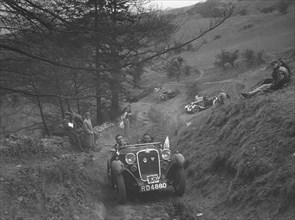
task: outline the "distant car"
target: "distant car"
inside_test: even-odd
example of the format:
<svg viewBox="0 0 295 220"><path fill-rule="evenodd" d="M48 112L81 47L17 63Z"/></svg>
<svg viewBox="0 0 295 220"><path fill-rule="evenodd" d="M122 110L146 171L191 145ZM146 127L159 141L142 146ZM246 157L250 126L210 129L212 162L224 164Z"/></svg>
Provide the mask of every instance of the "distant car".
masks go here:
<svg viewBox="0 0 295 220"><path fill-rule="evenodd" d="M152 191L166 190L171 184L174 188L174 191L177 196L183 196L185 189L185 185L184 164L185 160L183 155L178 152L172 155L170 147L169 138L167 137L164 143L159 142L139 144L129 145L124 146L111 150L112 154L112 158L107 160L107 170L109 183L112 188L117 190L117 198L119 203L126 203L127 193L134 190L141 193Z"/></svg>
<svg viewBox="0 0 295 220"><path fill-rule="evenodd" d="M214 99L215 101L217 97L213 96L209 98L206 98L208 99L201 97L203 98L196 101L192 102L184 107L187 113L192 113L192 114L200 111L205 110L213 106L214 104Z"/></svg>
<svg viewBox="0 0 295 220"><path fill-rule="evenodd" d="M180 92L177 88L176 90L168 90L164 92L160 95L160 99L161 101L165 101L174 97L180 94Z"/></svg>
<svg viewBox="0 0 295 220"><path fill-rule="evenodd" d="M192 113L191 114L201 111L201 106L203 106L203 100L199 101L197 101L191 102L192 103L186 105L185 107L185 111L188 113Z"/></svg>

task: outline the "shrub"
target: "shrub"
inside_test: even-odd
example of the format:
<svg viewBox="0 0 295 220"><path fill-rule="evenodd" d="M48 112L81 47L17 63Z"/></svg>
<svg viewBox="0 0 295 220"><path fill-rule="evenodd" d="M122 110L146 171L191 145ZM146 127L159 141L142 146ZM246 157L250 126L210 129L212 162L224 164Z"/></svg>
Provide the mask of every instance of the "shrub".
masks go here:
<svg viewBox="0 0 295 220"><path fill-rule="evenodd" d="M243 26L242 30L248 29L253 27L253 24L247 24Z"/></svg>
<svg viewBox="0 0 295 220"><path fill-rule="evenodd" d="M226 69L226 65L229 63L232 67L234 67L234 63L236 59L237 60L239 56L239 50L236 50L232 52L226 51L223 49L220 53L216 55L216 59L214 63L214 65L218 66L219 67L223 67L221 68Z"/></svg>
<svg viewBox="0 0 295 220"><path fill-rule="evenodd" d="M179 78L182 73L183 73L186 75L190 75L191 71L192 68L186 64L181 56L180 55L177 59L175 58L167 62L165 67L163 68L166 70L168 78L171 78L176 77L177 79L178 82L179 80Z"/></svg>
<svg viewBox="0 0 295 220"><path fill-rule="evenodd" d="M281 14L287 14L288 10L288 6L289 6L287 2L285 1L280 1L280 2L276 4L278 5L276 5L278 9Z"/></svg>
<svg viewBox="0 0 295 220"><path fill-rule="evenodd" d="M243 16L248 14L247 13L246 9L241 9L239 13L241 13L239 14Z"/></svg>
<svg viewBox="0 0 295 220"><path fill-rule="evenodd" d="M265 62L263 58L264 52L265 51L260 51L256 53L255 52L254 50L246 49L242 54L242 56L245 60L248 65L259 64L261 64Z"/></svg>
<svg viewBox="0 0 295 220"><path fill-rule="evenodd" d="M255 52L252 50L246 49L242 54L242 56L245 60L248 65L253 65L255 61Z"/></svg>
<svg viewBox="0 0 295 220"><path fill-rule="evenodd" d="M213 40L217 40L217 39L221 38L221 35L215 35L213 39Z"/></svg>
<svg viewBox="0 0 295 220"><path fill-rule="evenodd" d="M258 52L257 53L256 58L257 56L256 60L257 64L261 64L266 62L265 61L263 58L264 52L263 50Z"/></svg>
<svg viewBox="0 0 295 220"><path fill-rule="evenodd" d="M272 6L271 6L264 8L259 11L266 14L267 13L271 13L276 9Z"/></svg>

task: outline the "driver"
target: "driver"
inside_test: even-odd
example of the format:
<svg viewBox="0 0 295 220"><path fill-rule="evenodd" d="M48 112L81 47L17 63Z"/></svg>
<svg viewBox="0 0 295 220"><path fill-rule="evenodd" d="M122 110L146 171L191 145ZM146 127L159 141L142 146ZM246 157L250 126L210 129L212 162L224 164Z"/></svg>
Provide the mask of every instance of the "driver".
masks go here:
<svg viewBox="0 0 295 220"><path fill-rule="evenodd" d="M125 142L124 137L123 135L119 134L118 135L117 134L115 138L116 142L116 143L113 147L116 151L119 147L127 145L127 142ZM113 152L113 153L111 157L111 161L115 160L116 156L116 152Z"/></svg>
<svg viewBox="0 0 295 220"><path fill-rule="evenodd" d="M123 135L119 134L118 135L117 134L115 138L116 142L116 144L112 147L116 149L120 147L121 146L127 145L127 144L124 139Z"/></svg>

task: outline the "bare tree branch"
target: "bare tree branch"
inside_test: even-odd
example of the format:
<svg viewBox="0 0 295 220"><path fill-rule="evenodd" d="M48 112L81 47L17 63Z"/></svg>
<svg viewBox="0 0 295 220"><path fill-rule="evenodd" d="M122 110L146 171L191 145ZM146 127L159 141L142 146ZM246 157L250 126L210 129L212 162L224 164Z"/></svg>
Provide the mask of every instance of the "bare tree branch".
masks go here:
<svg viewBox="0 0 295 220"><path fill-rule="evenodd" d="M128 62L122 65L112 68L91 68L76 66L64 64L59 62L55 61L42 57L31 54L20 49L16 48L6 45L0 43L0 49L3 49L15 52L31 58L39 60L56 66L70 69L83 70L91 72L101 71L100 72L119 70L130 65L137 65L146 62L162 55L169 52L183 47L197 40L198 40L205 35L219 26L232 16L233 9L230 9L229 13L224 17L216 22L211 24L207 30L205 30L201 33L195 37L179 45L174 46L157 53L153 55L151 55L137 62Z"/></svg>

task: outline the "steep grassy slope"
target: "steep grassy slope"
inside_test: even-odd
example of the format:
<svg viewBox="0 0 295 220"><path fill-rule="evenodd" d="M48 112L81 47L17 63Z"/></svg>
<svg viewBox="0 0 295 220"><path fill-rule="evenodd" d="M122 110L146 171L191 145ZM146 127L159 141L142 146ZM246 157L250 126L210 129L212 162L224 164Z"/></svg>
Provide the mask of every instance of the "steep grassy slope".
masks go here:
<svg viewBox="0 0 295 220"><path fill-rule="evenodd" d="M240 208L240 214L246 219L272 218L277 219L292 219L294 215L295 189L295 127L294 80L291 85L283 90L245 100L241 100L213 111L209 116L195 122L178 135L177 145L189 161L188 174L192 189L196 195L206 198L215 198L213 204L218 212L234 218L230 213L231 208ZM250 214L254 209L256 213L256 217ZM219 205L217 201L223 201Z"/></svg>

